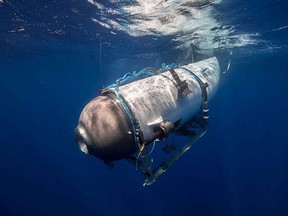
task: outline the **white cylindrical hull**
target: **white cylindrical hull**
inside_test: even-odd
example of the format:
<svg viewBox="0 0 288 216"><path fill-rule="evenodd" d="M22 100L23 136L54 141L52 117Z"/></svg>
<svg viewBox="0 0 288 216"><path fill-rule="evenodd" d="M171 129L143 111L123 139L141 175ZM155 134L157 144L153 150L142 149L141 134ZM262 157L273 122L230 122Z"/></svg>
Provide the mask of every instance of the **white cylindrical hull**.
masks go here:
<svg viewBox="0 0 288 216"><path fill-rule="evenodd" d="M152 134L155 126L164 120L168 120L174 123L180 120L181 124L183 124L192 118L197 113L200 111L202 96L202 91L198 81L195 78L189 71L193 72L203 83L207 83L208 85L207 91L209 100L213 96L217 88L220 76L220 69L218 61L216 57L213 57L208 59L180 67L174 69L182 81L186 80L188 87L192 92L183 98L178 98L178 90L171 80L174 80L170 72L169 71L130 83L119 87L119 92L124 99L136 118L139 122L140 127L143 132L144 140Z"/></svg>

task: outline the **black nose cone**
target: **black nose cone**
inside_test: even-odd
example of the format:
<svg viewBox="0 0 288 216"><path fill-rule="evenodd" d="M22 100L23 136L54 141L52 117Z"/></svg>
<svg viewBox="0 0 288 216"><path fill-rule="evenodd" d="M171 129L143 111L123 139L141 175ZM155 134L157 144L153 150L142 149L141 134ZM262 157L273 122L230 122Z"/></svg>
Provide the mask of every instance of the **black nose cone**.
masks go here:
<svg viewBox="0 0 288 216"><path fill-rule="evenodd" d="M76 129L76 141L79 147L84 153L93 155L105 161L113 161L122 159L134 153L137 148L134 139L134 135L132 130L130 121L121 107L121 105L118 101L106 96L100 96L86 104L80 116L79 123Z"/></svg>

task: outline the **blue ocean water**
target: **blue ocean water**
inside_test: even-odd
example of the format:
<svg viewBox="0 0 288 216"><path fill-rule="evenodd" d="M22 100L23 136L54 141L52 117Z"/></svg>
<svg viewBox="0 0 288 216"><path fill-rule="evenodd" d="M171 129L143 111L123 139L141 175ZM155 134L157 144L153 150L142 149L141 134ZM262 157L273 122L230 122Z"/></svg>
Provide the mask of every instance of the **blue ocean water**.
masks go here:
<svg viewBox="0 0 288 216"><path fill-rule="evenodd" d="M250 1L245 0L229 1L222 0L184 1L126 1L122 0L98 1L92 0L86 1L0 0L0 91L1 97L0 116L1 120L0 143L0 215L97 215L101 216L120 215L233 215L272 215L283 216L288 214L288 128L287 74L288 22L288 2L284 0ZM196 59L215 55L219 59L222 73L219 89L210 103L209 132L183 157L151 186L142 188L144 177L125 161L117 162L115 168L111 170L95 157L83 155L74 142L74 131L81 111L87 102L99 94L99 89L112 83L127 72L138 71L147 66L158 68L164 63L184 64L189 62L191 52L189 45L193 42L196 47ZM182 139L177 137L174 142L181 145ZM229 70L224 72L229 64Z"/></svg>

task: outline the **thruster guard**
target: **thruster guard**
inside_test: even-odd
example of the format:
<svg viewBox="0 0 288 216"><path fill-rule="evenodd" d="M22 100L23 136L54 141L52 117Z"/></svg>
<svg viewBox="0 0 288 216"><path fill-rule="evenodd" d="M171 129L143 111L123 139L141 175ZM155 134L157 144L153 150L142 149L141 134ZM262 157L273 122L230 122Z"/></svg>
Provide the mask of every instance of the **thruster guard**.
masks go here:
<svg viewBox="0 0 288 216"><path fill-rule="evenodd" d="M76 141L82 152L89 155L93 155L108 164L117 160L125 159L131 163L146 176L143 186L150 185L190 148L199 139L207 132L209 115L208 101L214 94L217 88L220 77L220 69L218 61L216 57L212 57L198 62L182 66L170 65L167 66L163 65L161 69L157 70L153 68L146 68L138 72L128 73L122 78L118 79L115 83L102 90L99 96L90 101L84 108L80 116L78 125L75 131L76 137ZM189 141L183 145L169 158L161 163L155 168L153 168L150 155L146 149L148 145L156 141L166 139L170 133L177 133L182 135L191 137Z"/></svg>

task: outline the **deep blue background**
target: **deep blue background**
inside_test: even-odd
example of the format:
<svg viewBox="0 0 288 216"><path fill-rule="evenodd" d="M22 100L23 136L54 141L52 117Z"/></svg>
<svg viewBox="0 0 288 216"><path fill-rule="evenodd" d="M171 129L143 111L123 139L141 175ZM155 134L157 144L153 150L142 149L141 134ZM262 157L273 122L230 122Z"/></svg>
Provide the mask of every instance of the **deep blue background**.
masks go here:
<svg viewBox="0 0 288 216"><path fill-rule="evenodd" d="M93 9L83 1L70 2L30 1L36 6L28 10L24 1L5 1L0 8L0 26L1 32L0 55L0 96L1 100L0 113L1 122L0 131L0 215L97 215L101 216L122 215L288 215L288 137L287 116L288 104L287 46L288 30L269 31L287 25L287 13L283 10L288 7L286 1L268 1L264 3L256 1L237 1L234 5L224 4L221 8L225 20L232 17L240 32L261 32L260 40L268 41L264 44L232 49L233 55L229 56L230 49L216 52L223 70L231 57L231 69L222 76L219 90L210 104L210 130L196 145L153 185L149 187L142 188L143 177L124 161L117 163L114 169L110 170L100 161L95 158L86 156L81 153L74 142L74 132L80 112L86 103L98 94L98 90L124 74L148 66L160 67L162 62L170 63L182 56L186 56L186 51L169 52L172 45L169 38L163 38L153 43L149 37L134 39L120 32L117 36L109 36L103 29L89 21L89 16L93 13ZM65 36L47 34L48 23L52 29L65 28ZM81 19L72 15L67 5L82 9ZM16 10L26 20L26 24L13 21L13 14ZM18 25L24 25L27 30L19 34L8 32ZM64 16L58 23L48 19L53 13ZM99 48L100 42L97 33L101 33L102 40L101 65ZM39 12L43 5L49 5L51 10ZM83 23L85 31L81 32L75 23ZM277 45L280 49L269 49L271 44ZM46 26L38 25L41 20ZM237 4L239 9L235 10Z"/></svg>

